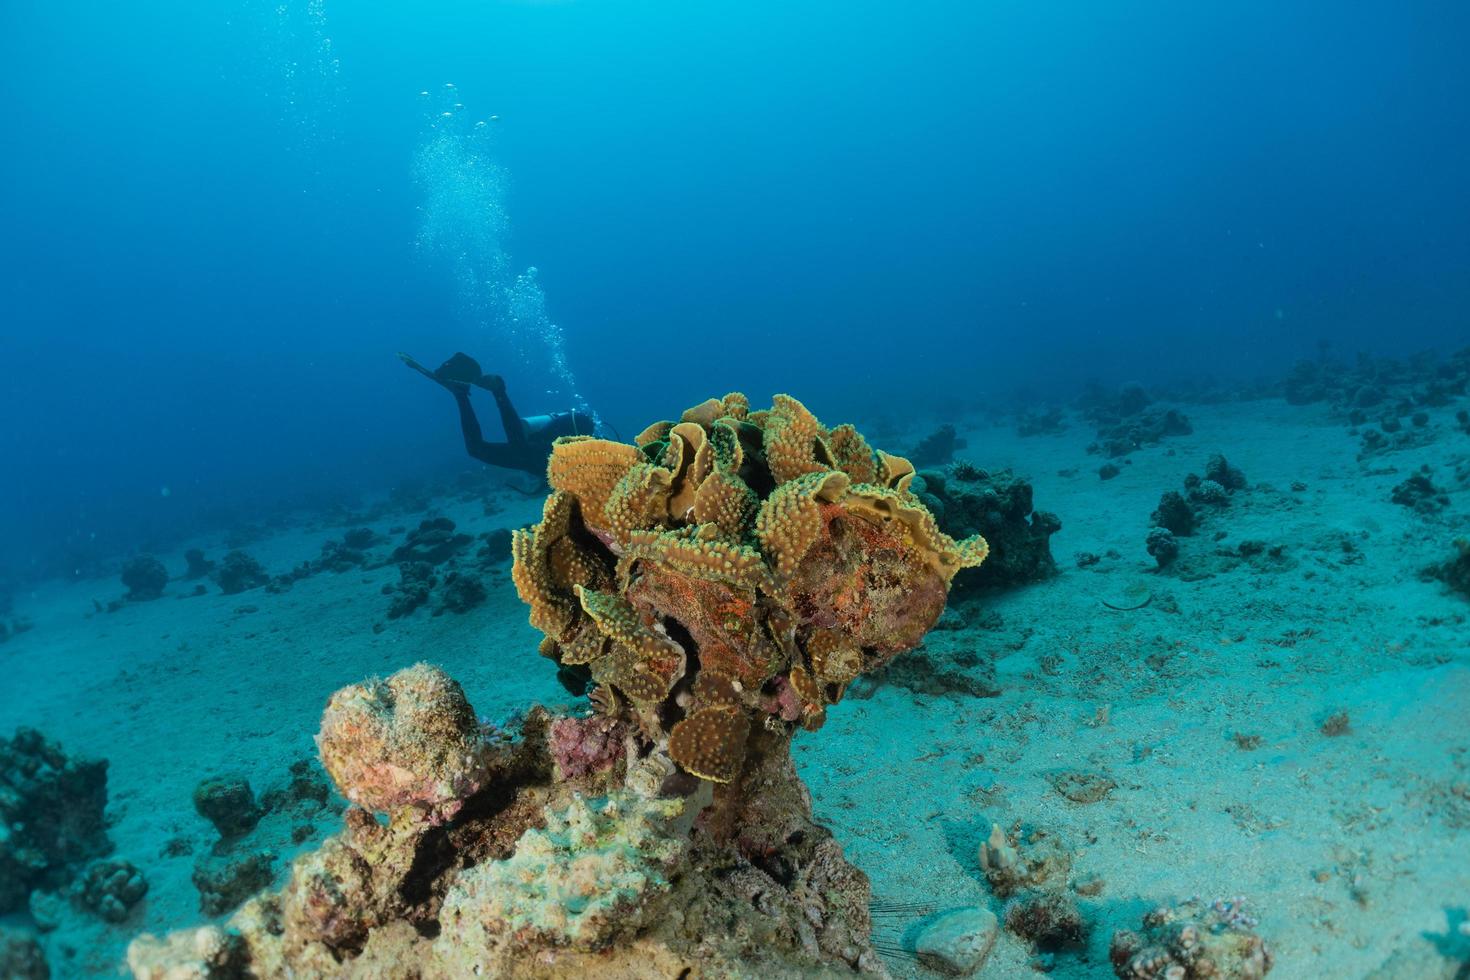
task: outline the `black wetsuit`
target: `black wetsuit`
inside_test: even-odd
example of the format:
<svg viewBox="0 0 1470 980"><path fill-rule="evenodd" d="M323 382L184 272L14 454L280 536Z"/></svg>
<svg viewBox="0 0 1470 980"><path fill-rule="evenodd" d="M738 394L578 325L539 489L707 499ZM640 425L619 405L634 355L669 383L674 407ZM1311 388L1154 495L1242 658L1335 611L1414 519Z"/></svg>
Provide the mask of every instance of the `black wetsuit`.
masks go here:
<svg viewBox="0 0 1470 980"><path fill-rule="evenodd" d="M470 456L486 464L544 476L553 440L561 436L592 435L595 421L583 413L565 412L525 419L519 415L502 387L491 392L495 399L506 436L506 443L494 443L485 441L472 406L468 386L457 386L450 388L458 406L465 447Z"/></svg>

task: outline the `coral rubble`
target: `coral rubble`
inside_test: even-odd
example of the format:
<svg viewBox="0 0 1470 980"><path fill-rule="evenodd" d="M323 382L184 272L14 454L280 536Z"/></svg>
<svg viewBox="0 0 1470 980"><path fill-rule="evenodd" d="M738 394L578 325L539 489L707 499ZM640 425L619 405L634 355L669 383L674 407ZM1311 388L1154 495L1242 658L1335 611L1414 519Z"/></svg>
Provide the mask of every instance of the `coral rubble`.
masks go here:
<svg viewBox="0 0 1470 980"><path fill-rule="evenodd" d="M1239 897L1206 905L1195 898L1174 906L1160 906L1145 915L1141 932L1122 930L1114 934L1109 956L1119 979L1130 980L1260 980L1273 966L1273 955L1254 930L1256 923Z"/></svg>
<svg viewBox="0 0 1470 980"><path fill-rule="evenodd" d="M344 689L329 699L317 741L325 767L351 806L343 831L297 861L285 890L249 900L223 927L135 940L128 959L136 976L209 975L226 968L263 977L335 974L447 977L835 976L885 973L870 940L869 885L826 830L812 821L809 797L792 764L788 745L798 729L817 729L852 681L914 646L941 615L954 573L985 560L985 540L949 538L909 488L915 473L906 460L875 451L849 425L826 429L797 400L779 395L770 410L750 411L744 396L726 395L645 430L633 446L582 437L558 440L547 473L552 489L539 524L513 536L513 579L544 639L540 650L565 673L591 676L593 716L557 717L533 708L513 737L482 727L455 681L426 664Z"/></svg>

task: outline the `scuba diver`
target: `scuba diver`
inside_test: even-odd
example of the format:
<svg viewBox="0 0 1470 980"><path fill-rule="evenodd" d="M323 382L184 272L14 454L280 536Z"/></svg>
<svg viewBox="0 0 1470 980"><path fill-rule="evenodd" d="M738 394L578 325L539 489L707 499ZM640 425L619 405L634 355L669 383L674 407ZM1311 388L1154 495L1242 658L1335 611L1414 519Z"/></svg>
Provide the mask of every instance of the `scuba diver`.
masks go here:
<svg viewBox="0 0 1470 980"><path fill-rule="evenodd" d="M588 414L572 411L521 418L508 397L504 380L497 375L483 373L478 363L463 352L456 353L432 372L407 354L399 352L398 356L406 365L441 385L453 395L458 406L465 447L470 456L486 464L529 473L544 478L553 440L561 436L592 435L596 426L596 420ZM469 398L471 385L488 390L496 401L506 438L504 443L486 442Z"/></svg>

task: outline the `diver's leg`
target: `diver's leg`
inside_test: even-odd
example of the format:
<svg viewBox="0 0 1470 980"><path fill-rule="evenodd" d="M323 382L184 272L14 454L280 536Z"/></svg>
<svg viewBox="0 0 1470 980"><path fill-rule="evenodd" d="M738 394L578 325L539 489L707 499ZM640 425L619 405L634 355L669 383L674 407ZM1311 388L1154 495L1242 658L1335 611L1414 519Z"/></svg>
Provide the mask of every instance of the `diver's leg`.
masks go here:
<svg viewBox="0 0 1470 980"><path fill-rule="evenodd" d="M471 404L467 388L452 389L459 412L462 434L466 450L471 457L493 465L501 465L494 457L498 455L494 451L497 447L485 441L477 418Z"/></svg>
<svg viewBox="0 0 1470 980"><path fill-rule="evenodd" d="M507 442L513 445L523 444L527 442L525 428L519 415L508 396L503 380L495 375L486 375L481 386L490 391L495 400L506 436Z"/></svg>

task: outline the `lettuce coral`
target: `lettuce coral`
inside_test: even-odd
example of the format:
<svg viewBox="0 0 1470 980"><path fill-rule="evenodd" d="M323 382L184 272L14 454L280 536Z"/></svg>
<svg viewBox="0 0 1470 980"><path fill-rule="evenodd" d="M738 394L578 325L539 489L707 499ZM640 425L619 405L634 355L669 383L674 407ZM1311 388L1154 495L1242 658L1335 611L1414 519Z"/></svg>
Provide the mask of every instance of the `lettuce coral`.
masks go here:
<svg viewBox="0 0 1470 980"><path fill-rule="evenodd" d="M752 730L774 726L817 728L857 674L878 668L917 643L942 613L954 573L983 563L989 549L982 536L952 540L909 488L915 472L906 459L873 450L851 425L828 429L797 399L779 394L770 409L752 412L745 396L734 393L690 408L678 421L655 423L632 446L588 437L558 439L547 470L551 494L540 524L515 536L513 577L534 626L547 634L541 650L564 667L586 665L594 682L611 688L629 705L646 744L666 751L685 772L719 784L740 783Z"/></svg>

